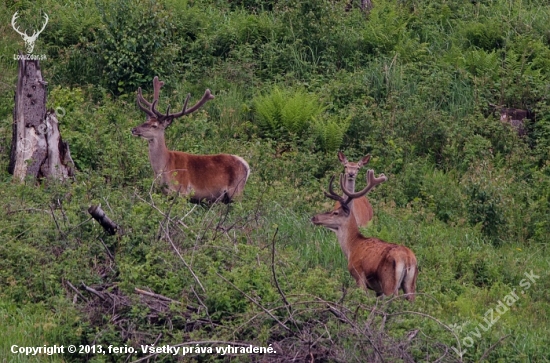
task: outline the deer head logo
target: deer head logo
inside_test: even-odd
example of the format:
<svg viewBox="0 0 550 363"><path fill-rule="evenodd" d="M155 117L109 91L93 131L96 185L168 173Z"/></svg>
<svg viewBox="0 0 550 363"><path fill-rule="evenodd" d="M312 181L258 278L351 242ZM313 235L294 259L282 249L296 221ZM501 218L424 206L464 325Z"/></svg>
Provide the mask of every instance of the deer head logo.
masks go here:
<svg viewBox="0 0 550 363"><path fill-rule="evenodd" d="M15 31L22 36L24 41L25 41L25 45L27 53L30 54L33 52L35 42L37 39L39 35L45 28L47 24L49 19L47 14L45 13L44 12L44 17L45 21L43 27L37 33L35 30L31 36L27 35L26 30L24 31L26 32L21 32L16 26L16 21L18 17L18 12L15 12L15 13L12 18L11 24Z"/></svg>

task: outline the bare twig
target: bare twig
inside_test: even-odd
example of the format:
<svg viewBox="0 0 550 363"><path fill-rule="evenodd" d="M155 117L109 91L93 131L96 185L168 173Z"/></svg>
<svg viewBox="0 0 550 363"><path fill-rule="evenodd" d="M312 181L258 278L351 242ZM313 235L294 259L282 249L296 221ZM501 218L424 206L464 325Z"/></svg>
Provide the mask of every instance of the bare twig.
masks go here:
<svg viewBox="0 0 550 363"><path fill-rule="evenodd" d="M88 298L87 300L82 294L70 281L66 280L64 280L67 285L80 297L83 301L88 302Z"/></svg>
<svg viewBox="0 0 550 363"><path fill-rule="evenodd" d="M51 215L60 234L60 236L64 236L64 234L60 228L60 227L55 216L54 210L53 209L51 205L50 204Z"/></svg>
<svg viewBox="0 0 550 363"><path fill-rule="evenodd" d="M407 314L413 314L421 316L426 317L433 320L442 326L446 329L451 332L451 333L455 338L457 342L458 349L461 350L460 343L460 341L458 337L454 331L448 326L436 318L428 314L412 311L403 311L399 312L389 314L386 314L389 316Z"/></svg>
<svg viewBox="0 0 550 363"><path fill-rule="evenodd" d="M82 287L87 291L95 295L101 299L102 300L106 300L106 298L103 293L101 293L94 289L84 284L84 282L81 282Z"/></svg>
<svg viewBox="0 0 550 363"><path fill-rule="evenodd" d="M214 327L214 325L211 318L209 313L208 308L202 300L195 290L193 286L191 286L191 290L195 296L199 303L204 309L207 316L210 324L213 329ZM199 311L199 309L196 310Z"/></svg>
<svg viewBox="0 0 550 363"><path fill-rule="evenodd" d="M182 303L176 300L174 300L165 296L151 292L137 288L134 288L134 291L139 294L145 295L151 297L153 297L157 299L162 300L169 302L178 304L182 304Z"/></svg>
<svg viewBox="0 0 550 363"><path fill-rule="evenodd" d="M105 249L107 253L108 256L112 262L115 262L115 259L113 255L107 246L101 238L98 238L101 243Z"/></svg>
<svg viewBox="0 0 550 363"><path fill-rule="evenodd" d="M278 232L278 227L277 227L272 239L272 246L271 267L272 273L274 280L274 281L278 291L289 310L289 315L290 313L291 307L279 285L276 275L275 268L275 246L276 236Z"/></svg>
<svg viewBox="0 0 550 363"><path fill-rule="evenodd" d="M166 217L166 214L155 205L154 202L150 202L141 197L136 191L134 195L141 201L147 204L154 209L160 214L164 217ZM174 220L171 218L169 219L171 222L175 222L178 225L182 226L184 228L188 229L189 227L184 223L183 223L181 219L179 220ZM188 214L196 207L194 206ZM152 201L152 196L151 199Z"/></svg>
<svg viewBox="0 0 550 363"><path fill-rule="evenodd" d="M510 336L510 334L503 336L495 343L486 350L481 357L479 361L479 362L483 361L496 346L502 341Z"/></svg>
<svg viewBox="0 0 550 363"><path fill-rule="evenodd" d="M94 218L91 217L86 220L73 227L68 231L67 230L66 235L68 235L78 228L79 227L90 221L90 220Z"/></svg>
<svg viewBox="0 0 550 363"><path fill-rule="evenodd" d="M176 246L172 240L167 230L163 227L164 231L165 231L165 235L167 239L178 256L190 272L195 280L201 288L203 292L207 292L206 291L204 287L197 276L194 272L190 265L188 264L180 253Z"/></svg>

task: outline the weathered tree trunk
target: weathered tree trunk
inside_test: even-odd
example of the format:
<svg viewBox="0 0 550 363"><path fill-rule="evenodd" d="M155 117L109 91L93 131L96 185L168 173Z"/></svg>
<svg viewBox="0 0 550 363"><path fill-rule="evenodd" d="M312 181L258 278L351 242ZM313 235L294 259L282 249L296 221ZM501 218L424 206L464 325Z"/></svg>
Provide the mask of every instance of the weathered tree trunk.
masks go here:
<svg viewBox="0 0 550 363"><path fill-rule="evenodd" d="M13 116L13 133L9 166L8 171L13 175L14 179L22 181L31 175L33 179L48 177L63 180L74 175L74 163L71 158L68 144L62 141L59 130L57 118L54 111L46 112L46 83L42 77L38 60L26 60L21 56L19 62L18 78Z"/></svg>
<svg viewBox="0 0 550 363"><path fill-rule="evenodd" d="M361 10L365 12L369 12L372 8L373 5L372 4L371 0L361 0Z"/></svg>

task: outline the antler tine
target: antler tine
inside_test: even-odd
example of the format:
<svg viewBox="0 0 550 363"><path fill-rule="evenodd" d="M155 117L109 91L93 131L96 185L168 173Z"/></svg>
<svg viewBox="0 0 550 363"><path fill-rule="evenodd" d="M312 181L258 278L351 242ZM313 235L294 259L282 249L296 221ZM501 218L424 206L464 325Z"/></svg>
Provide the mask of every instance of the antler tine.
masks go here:
<svg viewBox="0 0 550 363"><path fill-rule="evenodd" d="M158 102L160 92L160 88L164 85L164 82L159 80L158 76L155 76L153 80L154 96L154 100L157 100Z"/></svg>
<svg viewBox="0 0 550 363"><path fill-rule="evenodd" d="M188 93L185 100L182 110L184 110L184 115L186 110L187 112L187 106L191 96L190 93Z"/></svg>
<svg viewBox="0 0 550 363"><path fill-rule="evenodd" d="M22 36L27 37L28 37L25 30L25 33L21 32L18 27L16 27L15 23L18 17L18 11L16 11L12 17L12 26L16 32Z"/></svg>
<svg viewBox="0 0 550 363"><path fill-rule="evenodd" d="M189 109L187 109L187 104L190 97L190 95L188 95L183 108L181 112L171 115L173 118L177 118L191 113L194 112L201 107L205 103L210 100L215 98L209 89L206 89L206 90L202 98L193 106Z"/></svg>
<svg viewBox="0 0 550 363"><path fill-rule="evenodd" d="M141 87L139 87L137 93L137 99L136 99L138 107L150 117L156 117L155 113L151 111L151 108L152 104L148 102L143 98L142 93ZM148 108L143 107L141 103L144 103Z"/></svg>
<svg viewBox="0 0 550 363"><path fill-rule="evenodd" d="M362 190L356 193L351 193L345 188L343 183L341 183L341 187L343 192L348 196L350 200L353 199L358 198L366 194L377 185L387 180L387 178L383 173L378 177L374 177L374 172L371 168L367 172L367 186Z"/></svg>
<svg viewBox="0 0 550 363"><path fill-rule="evenodd" d="M154 97L152 101L157 100L158 102L159 97L160 89L164 84L164 82L160 81L159 82L158 76L155 76L153 80ZM138 92L141 98L141 102L145 104L150 110L152 106L152 102L148 102L148 101L144 99L141 93L141 88L138 88Z"/></svg>
<svg viewBox="0 0 550 363"><path fill-rule="evenodd" d="M47 14L45 12L44 14L45 22L41 30L37 33L33 33L33 36L38 36L45 28L48 22L49 18Z"/></svg>
<svg viewBox="0 0 550 363"><path fill-rule="evenodd" d="M334 192L333 185L334 180L335 176L333 175L330 180L329 183L329 190L328 194L325 190L324 194L329 198L338 201L342 205L346 204L345 203L345 201L343 197Z"/></svg>
<svg viewBox="0 0 550 363"><path fill-rule="evenodd" d="M159 121L164 120L167 118L167 115L165 115L159 112L156 108L156 106L158 102L158 100L154 100L151 107L151 111L153 112L155 116ZM169 110L169 105L168 108Z"/></svg>

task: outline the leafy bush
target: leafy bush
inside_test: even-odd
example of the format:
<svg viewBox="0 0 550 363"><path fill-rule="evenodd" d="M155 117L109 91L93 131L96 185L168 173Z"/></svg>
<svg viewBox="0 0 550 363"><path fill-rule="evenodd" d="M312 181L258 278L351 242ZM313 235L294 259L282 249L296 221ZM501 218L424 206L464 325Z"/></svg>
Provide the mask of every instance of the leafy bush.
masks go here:
<svg viewBox="0 0 550 363"><path fill-rule="evenodd" d="M277 138L292 134L299 136L303 135L304 133L312 123L325 109L320 105L317 95L307 93L303 90L283 89L276 86L269 93L262 95L256 97L253 101L255 113L255 119L262 130L267 136L271 136Z"/></svg>
<svg viewBox="0 0 550 363"><path fill-rule="evenodd" d="M342 143L350 123L350 118L340 121L337 117L324 114L325 107L321 106L318 95L307 93L302 89L280 88L276 86L268 93L255 97L253 101L254 107L255 120L264 136L280 140L291 140L295 138L305 138L311 135L319 142L318 147L325 151L336 151Z"/></svg>
<svg viewBox="0 0 550 363"><path fill-rule="evenodd" d="M496 173L493 175L493 169L489 162L483 162L472 166L469 172L464 176L465 184L464 191L468 198L467 207L469 215L469 222L474 225L480 224L482 233L495 245L500 245L506 233L506 220L503 212L504 196L502 191L504 186L504 178ZM500 179L500 183L497 179Z"/></svg>
<svg viewBox="0 0 550 363"><path fill-rule="evenodd" d="M321 149L330 152L337 151L344 139L346 133L350 124L350 118L345 119L343 121L334 116L325 117L316 119L312 124L312 128L313 136L317 138Z"/></svg>
<svg viewBox="0 0 550 363"><path fill-rule="evenodd" d="M496 49L503 48L505 45L505 36L503 32L502 22L490 19L482 19L485 21L477 23L471 23L465 26L463 32L469 46L482 49L489 51Z"/></svg>
<svg viewBox="0 0 550 363"><path fill-rule="evenodd" d="M176 28L170 12L160 3L149 0L124 0L108 1L98 0L97 3L102 23L98 30L98 39L92 46L93 51L99 56L103 71L103 79L104 86L116 94L127 92L134 92L138 87L150 82L155 75L171 75L176 74L178 63L177 57L181 44L177 44L172 36Z"/></svg>

